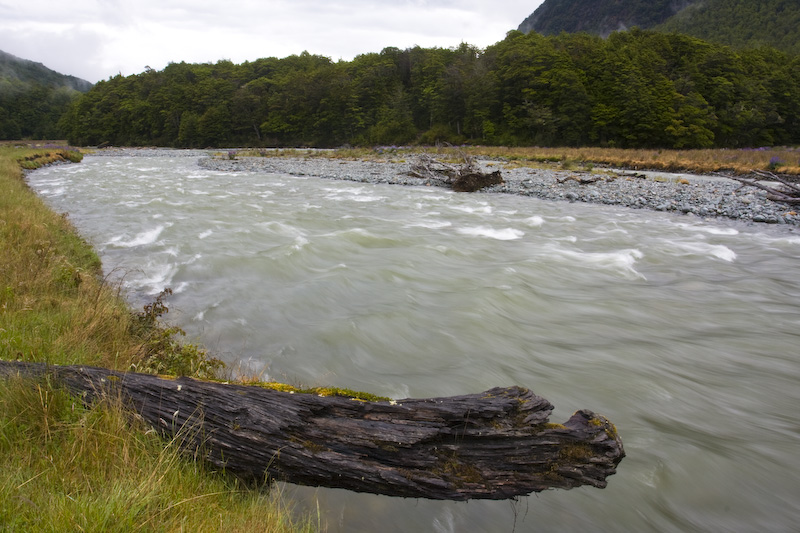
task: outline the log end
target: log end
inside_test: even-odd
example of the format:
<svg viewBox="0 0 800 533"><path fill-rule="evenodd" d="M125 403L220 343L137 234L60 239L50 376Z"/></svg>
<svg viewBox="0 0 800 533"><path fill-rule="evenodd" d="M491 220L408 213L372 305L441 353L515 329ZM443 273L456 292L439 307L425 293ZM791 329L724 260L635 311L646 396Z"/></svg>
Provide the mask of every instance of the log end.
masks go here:
<svg viewBox="0 0 800 533"><path fill-rule="evenodd" d="M462 175L453 180L452 185L452 189L457 192L473 192L493 185L502 184L504 181L499 170L491 173L473 172Z"/></svg>

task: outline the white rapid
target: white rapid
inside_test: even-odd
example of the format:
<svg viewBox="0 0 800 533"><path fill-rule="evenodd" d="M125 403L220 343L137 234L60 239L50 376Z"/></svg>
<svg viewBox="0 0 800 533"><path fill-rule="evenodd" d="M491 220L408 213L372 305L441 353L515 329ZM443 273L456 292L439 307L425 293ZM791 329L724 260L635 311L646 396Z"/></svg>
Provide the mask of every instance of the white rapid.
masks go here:
<svg viewBox="0 0 800 533"><path fill-rule="evenodd" d="M606 488L546 492L516 501L455 503L396 499L324 489L286 487L299 509L317 515L329 531L791 531L800 523L800 353L800 236L787 228L737 225L677 215L486 194L458 194L435 188L361 184L278 174L213 172L197 167L194 159L168 153L161 157L86 157L82 164L47 168L29 175L29 182L57 211L65 211L101 254L106 270L123 279L132 305L139 307L167 286L175 291L167 318L189 331L189 338L244 372L293 383L347 387L398 398L460 394L516 384L530 388L556 405L553 421L562 422L579 407L595 410L616 423L628 454Z"/></svg>

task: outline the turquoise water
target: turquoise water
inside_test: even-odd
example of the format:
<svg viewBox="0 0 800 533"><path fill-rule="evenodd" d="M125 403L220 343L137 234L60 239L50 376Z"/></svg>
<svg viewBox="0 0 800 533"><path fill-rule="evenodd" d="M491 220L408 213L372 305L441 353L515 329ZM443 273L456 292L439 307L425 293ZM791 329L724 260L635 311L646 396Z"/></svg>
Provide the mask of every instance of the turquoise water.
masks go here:
<svg viewBox="0 0 800 533"><path fill-rule="evenodd" d="M59 211L64 211L100 252L106 270L125 285L133 306L149 301L165 287L174 289L168 318L187 330L191 341L200 343L241 371L292 383L349 387L395 398L462 394L515 384L528 387L557 406L551 421L562 422L580 407L595 410L616 423L628 453L607 487L545 492L512 502L437 502L388 498L336 490L286 486L286 493L333 531L793 531L800 520L800 388L800 268L800 235L782 227L737 225L668 214L486 194L456 194L438 188L373 185L267 173L221 173L201 169L188 157L88 157L80 164L42 169L29 176L30 185Z"/></svg>

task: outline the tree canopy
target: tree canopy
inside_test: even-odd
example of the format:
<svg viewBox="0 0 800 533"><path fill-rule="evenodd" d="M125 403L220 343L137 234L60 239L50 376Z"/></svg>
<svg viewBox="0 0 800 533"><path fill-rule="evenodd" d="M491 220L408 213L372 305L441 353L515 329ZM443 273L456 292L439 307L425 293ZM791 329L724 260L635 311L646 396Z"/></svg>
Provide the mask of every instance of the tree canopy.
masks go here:
<svg viewBox="0 0 800 533"><path fill-rule="evenodd" d="M789 53L800 53L800 3L794 0L553 0L546 0L520 24L519 30L525 33L533 31L546 35L556 35L562 32L572 33L581 32L604 36L616 31L635 27L684 34L737 48L743 48L767 45Z"/></svg>
<svg viewBox="0 0 800 533"><path fill-rule="evenodd" d="M739 48L768 45L790 53L800 53L800 3L794 0L711 0L704 2L697 2L653 28L662 31L678 32Z"/></svg>
<svg viewBox="0 0 800 533"><path fill-rule="evenodd" d="M605 36L616 30L634 27L648 29L666 21L686 7L700 0L545 0L535 11L520 24L519 30L525 33L533 31L547 35L556 35L562 32L585 32Z"/></svg>
<svg viewBox="0 0 800 533"><path fill-rule="evenodd" d="M82 91L86 91L91 87L90 83L71 76L65 76L49 69L38 63L18 58L0 50L0 140L8 140L24 138L51 139L59 137L61 132L57 129L57 122L73 99Z"/></svg>
<svg viewBox="0 0 800 533"><path fill-rule="evenodd" d="M692 148L782 145L800 142L800 59L768 48L737 51L691 37L636 30L614 33L606 39L583 34L551 36L513 31L503 40L482 51L465 43L456 48L389 48L344 62L306 53L281 59L266 58L237 65L225 60L212 64L173 63L161 70L101 81L69 107L59 124L75 144L155 145L185 147L258 146L325 146L447 142L516 145Z"/></svg>

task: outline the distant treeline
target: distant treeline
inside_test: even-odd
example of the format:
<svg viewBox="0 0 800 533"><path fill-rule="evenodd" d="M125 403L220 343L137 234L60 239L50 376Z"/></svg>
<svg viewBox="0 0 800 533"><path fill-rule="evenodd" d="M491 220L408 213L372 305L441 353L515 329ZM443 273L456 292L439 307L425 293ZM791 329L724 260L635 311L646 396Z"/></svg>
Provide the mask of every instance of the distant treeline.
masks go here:
<svg viewBox="0 0 800 533"><path fill-rule="evenodd" d="M615 33L606 39L583 34L544 36L513 31L502 41L482 51L466 44L453 49L415 47L407 50L392 48L339 62L306 53L281 59L267 58L237 65L225 60L214 64L172 63L163 70L101 81L72 105L59 124L73 144L155 145L188 147L253 146L330 146L449 142L512 145L693 148L786 145L800 143L800 58L766 48L738 51L682 35L633 30Z"/></svg>
<svg viewBox="0 0 800 533"><path fill-rule="evenodd" d="M56 139L61 138L61 132L57 125L61 116L79 93L70 87L54 87L37 83L22 82L16 79L0 78L0 140L31 139Z"/></svg>
<svg viewBox="0 0 800 533"><path fill-rule="evenodd" d="M57 127L58 120L81 90L85 92L91 87L90 83L71 76L62 75L47 68L41 64L19 58L0 50L0 140L33 139L54 139L61 138L61 133Z"/></svg>

